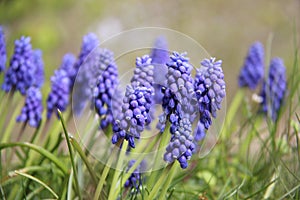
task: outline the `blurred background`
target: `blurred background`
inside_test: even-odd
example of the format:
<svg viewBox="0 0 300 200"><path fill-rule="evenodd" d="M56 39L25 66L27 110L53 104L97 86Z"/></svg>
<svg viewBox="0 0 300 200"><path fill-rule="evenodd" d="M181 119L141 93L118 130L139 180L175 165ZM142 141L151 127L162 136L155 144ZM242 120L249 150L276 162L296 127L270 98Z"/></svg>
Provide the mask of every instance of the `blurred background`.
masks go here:
<svg viewBox="0 0 300 200"><path fill-rule="evenodd" d="M237 89L237 77L247 51L250 44L258 40L265 45L272 34L272 41L271 56L278 56L283 58L289 72L293 62L295 46L294 39L296 29L299 34L300 6L300 0L254 0L250 1L232 0L209 0L196 1L192 0L178 1L164 1L150 0L140 1L136 0L120 1L76 0L33 0L29 1L21 0L0 0L0 23L5 29L9 57L13 51L13 41L23 35L27 35L32 37L33 48L38 48L42 49L46 69L47 87L50 83L49 79L53 72L60 64L63 55L68 52L78 54L82 40L82 36L89 32L94 32L98 34L100 41L104 41L115 34L134 28L147 27L162 27L176 30L189 36L194 39L204 47L210 55L222 59L227 83L227 102L229 102L232 95Z"/></svg>

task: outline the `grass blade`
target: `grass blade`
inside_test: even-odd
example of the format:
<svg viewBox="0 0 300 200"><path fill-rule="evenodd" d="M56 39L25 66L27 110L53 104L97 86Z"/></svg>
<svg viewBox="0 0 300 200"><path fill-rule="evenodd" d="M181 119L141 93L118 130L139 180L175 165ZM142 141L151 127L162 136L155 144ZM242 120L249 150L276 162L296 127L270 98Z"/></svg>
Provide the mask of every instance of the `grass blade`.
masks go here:
<svg viewBox="0 0 300 200"><path fill-rule="evenodd" d="M30 175L16 170L17 171L13 171L17 174L21 176L25 177L34 181L40 184L41 185L46 189L57 199L59 198L57 194L46 184L42 181L38 179L37 178Z"/></svg>
<svg viewBox="0 0 300 200"><path fill-rule="evenodd" d="M78 152L81 158L84 162L85 163L90 174L94 183L96 184L97 182L97 178L96 174L93 169L93 168L89 162L87 157L86 156L84 152L81 148L79 144L75 139L76 138L69 138L70 142L75 150Z"/></svg>
<svg viewBox="0 0 300 200"><path fill-rule="evenodd" d="M80 199L82 199L79 185L78 180L77 172L74 160L73 152L72 151L70 142L70 138L74 138L68 134L64 120L61 112L59 111L61 110L57 110L61 121L64 132L66 139L69 152L72 166L74 175L75 176L74 180L75 178L75 183L77 191L79 198Z"/></svg>
<svg viewBox="0 0 300 200"><path fill-rule="evenodd" d="M7 148L15 147L17 146L22 147L26 147L31 149L39 153L47 158L53 162L57 167L61 169L64 174L67 174L68 172L68 170L63 162L62 162L55 156L45 149L37 145L26 142L22 143L23 142L15 142L13 143L1 143L0 146L0 150Z"/></svg>

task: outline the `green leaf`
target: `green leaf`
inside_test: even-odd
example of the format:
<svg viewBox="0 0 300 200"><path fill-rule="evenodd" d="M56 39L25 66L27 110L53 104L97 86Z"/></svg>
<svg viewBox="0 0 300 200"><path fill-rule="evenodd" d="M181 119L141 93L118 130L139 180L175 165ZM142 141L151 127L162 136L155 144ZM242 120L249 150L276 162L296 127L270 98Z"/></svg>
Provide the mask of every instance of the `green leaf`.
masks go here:
<svg viewBox="0 0 300 200"><path fill-rule="evenodd" d="M14 172L19 175L23 176L32 180L38 183L44 187L46 189L57 199L59 198L58 196L47 184L40 180L35 177L32 176L23 172L22 172L15 170Z"/></svg>

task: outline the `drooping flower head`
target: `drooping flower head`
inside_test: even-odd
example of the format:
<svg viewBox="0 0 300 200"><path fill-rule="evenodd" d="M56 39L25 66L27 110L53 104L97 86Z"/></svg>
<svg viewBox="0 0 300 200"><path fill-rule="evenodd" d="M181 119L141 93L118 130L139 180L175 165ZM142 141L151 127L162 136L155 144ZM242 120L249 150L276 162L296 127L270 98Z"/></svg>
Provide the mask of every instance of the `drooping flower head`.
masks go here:
<svg viewBox="0 0 300 200"><path fill-rule="evenodd" d="M15 46L14 53L10 61L10 66L7 71L5 75L4 82L2 86L2 89L7 92L14 88L20 91L23 96L26 92L26 89L33 85L34 84L35 68L33 64L32 49L30 41L30 37L28 37L22 36L20 39L15 41Z"/></svg>
<svg viewBox="0 0 300 200"><path fill-rule="evenodd" d="M34 78L34 83L33 83L36 87L41 88L44 83L44 63L42 57L42 51L38 49L34 50L33 51L33 64L35 69Z"/></svg>
<svg viewBox="0 0 300 200"><path fill-rule="evenodd" d="M143 160L133 172L125 183L124 186L128 188L128 187L133 188L139 190L139 187L142 185L143 181L142 176L142 172L144 169L146 164L147 163ZM134 165L136 161L134 160L130 160L128 164L127 173L133 165Z"/></svg>
<svg viewBox="0 0 300 200"><path fill-rule="evenodd" d="M286 67L285 67L282 59L278 58L273 58L271 61L269 70L269 74L267 80L263 82L262 93L261 95L263 99L262 104L262 108L263 112L268 113L272 120L275 121L277 118L279 109L280 109L285 94L286 88Z"/></svg>
<svg viewBox="0 0 300 200"><path fill-rule="evenodd" d="M209 128L212 122L211 117L217 117L217 110L221 109L221 105L222 101L226 94L225 89L225 85L224 76L222 68L222 60L216 61L214 57L210 59L205 59L201 62L202 68L198 69L196 74L194 86L197 99L200 117L200 121L205 127L207 129Z"/></svg>
<svg viewBox="0 0 300 200"><path fill-rule="evenodd" d="M20 122L29 123L29 125L33 127L37 127L40 123L42 118L42 113L43 109L42 104L42 95L38 87L30 87L26 92L26 96L24 108L23 106L21 113L17 118L17 122Z"/></svg>
<svg viewBox="0 0 300 200"><path fill-rule="evenodd" d="M71 87L70 70L72 70L75 61L75 57L72 56L72 54L67 54L62 58L62 63L59 69L55 70L54 74L51 78L51 90L48 96L47 101L47 116L48 120L51 117L52 113L58 109L63 112L64 111L65 111L69 103L69 102Z"/></svg>
<svg viewBox="0 0 300 200"><path fill-rule="evenodd" d="M167 147L166 148L166 152L164 155L164 160L169 163L173 162L177 159L180 164L181 168L187 168L188 164L188 162L187 162L191 157L196 147L194 143L194 138L192 134L192 126L189 119L188 118L184 118L179 121L176 131L172 135L169 143Z"/></svg>
<svg viewBox="0 0 300 200"><path fill-rule="evenodd" d="M123 139L128 141L130 147L135 148L135 144L134 139L140 139L140 134L144 129L146 124L149 119L149 113L151 105L152 93L151 89L144 87L137 87L133 88L131 85L127 85L125 96L123 99L122 111L116 120L113 126L113 130L112 143L115 144Z"/></svg>
<svg viewBox="0 0 300 200"><path fill-rule="evenodd" d="M164 96L162 101L163 113L159 118L158 128L163 132L167 121L169 119L171 126L171 132L174 133L180 119L187 115L191 115L194 111L194 81L191 75L192 66L188 62L189 58L185 57L186 53L181 54L174 52L170 57L171 61L167 63L168 68L168 72L166 76L166 82L163 91Z"/></svg>
<svg viewBox="0 0 300 200"><path fill-rule="evenodd" d="M253 90L257 87L257 86L262 80L264 76L264 50L263 45L259 42L255 42L249 49L248 53L245 59L244 64L240 72L239 78L238 79L238 83L240 87L248 87Z"/></svg>
<svg viewBox="0 0 300 200"><path fill-rule="evenodd" d="M4 32L1 26L0 27L0 74L3 70L4 72L4 70L6 66L6 60L7 58L6 55L7 57L6 52L6 48L5 37Z"/></svg>
<svg viewBox="0 0 300 200"><path fill-rule="evenodd" d="M97 76L101 70L99 70L100 48L98 47L99 41L96 35L91 32L83 37L83 43L82 41L81 51L75 64L75 69L76 73L71 80L72 80L72 85L74 85L73 94L73 110L76 115L80 115L87 103L87 102L92 100L93 94L93 88L95 87Z"/></svg>
<svg viewBox="0 0 300 200"><path fill-rule="evenodd" d="M113 57L113 52L107 49L103 49L101 55L100 70L101 68L102 73L98 76L96 86L94 89L94 102L96 111L100 118L100 126L103 130L105 128L110 124L112 124L114 120L113 105L113 101L115 101L113 98L116 92L117 87L119 83L118 78L118 70Z"/></svg>

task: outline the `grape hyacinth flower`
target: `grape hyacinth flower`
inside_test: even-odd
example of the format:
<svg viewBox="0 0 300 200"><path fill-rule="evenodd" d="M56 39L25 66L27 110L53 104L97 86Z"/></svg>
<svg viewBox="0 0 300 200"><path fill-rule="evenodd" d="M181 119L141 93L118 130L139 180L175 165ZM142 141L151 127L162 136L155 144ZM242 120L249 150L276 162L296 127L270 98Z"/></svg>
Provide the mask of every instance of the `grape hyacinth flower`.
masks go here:
<svg viewBox="0 0 300 200"><path fill-rule="evenodd" d="M74 66L76 61L76 57L71 53L66 53L63 58L62 61L60 68L61 69L67 72L69 78L71 79L74 73L75 74L76 72L75 68ZM70 85L70 89L72 89L72 85Z"/></svg>
<svg viewBox="0 0 300 200"><path fill-rule="evenodd" d="M44 65L42 57L42 51L38 49L34 50L33 51L33 63L35 70L34 83L33 83L36 87L41 88L44 83Z"/></svg>
<svg viewBox="0 0 300 200"><path fill-rule="evenodd" d="M244 66L242 68L238 79L238 83L240 87L248 87L253 90L254 89L255 89L264 76L264 50L263 45L259 42L255 42L249 49L248 54L244 62Z"/></svg>
<svg viewBox="0 0 300 200"><path fill-rule="evenodd" d="M161 104L163 96L163 95L161 91L162 85L164 85L165 78L168 71L166 64L169 60L169 55L167 41L165 37L161 36L160 35L155 41L153 49L152 49L150 57L152 58L152 63L154 67L154 75L155 73L154 80L154 86L153 86L155 90L154 101L157 104Z"/></svg>
<svg viewBox="0 0 300 200"><path fill-rule="evenodd" d="M29 87L26 93L25 105L22 109L21 114L16 118L17 122L23 122L27 123L28 122L30 126L35 127L36 127L40 124L42 117L42 113L43 109L42 104L42 95L39 89L40 88L33 87Z"/></svg>
<svg viewBox="0 0 300 200"><path fill-rule="evenodd" d="M63 112L64 111L65 111L69 103L69 97L71 89L70 69L71 70L72 70L75 59L76 58L71 55L73 54L67 54L62 58L62 63L59 69L55 70L54 74L51 78L51 85L52 83L51 91L48 96L47 101L47 116L48 120L51 116L51 115L54 110L58 109Z"/></svg>
<svg viewBox="0 0 300 200"><path fill-rule="evenodd" d="M176 158L180 164L181 168L187 168L188 164L187 162L191 157L196 147L194 142L194 138L192 134L192 126L190 121L188 118L184 118L179 121L176 131L172 135L169 143L167 147L166 148L166 152L164 155L164 160L169 163L175 162Z"/></svg>
<svg viewBox="0 0 300 200"><path fill-rule="evenodd" d="M32 49L30 41L30 37L28 37L22 36L20 39L15 41L15 46L14 53L10 61L10 66L7 71L5 75L4 82L2 86L2 88L5 92L9 92L10 90L15 88L20 91L22 95L25 95L27 88L28 88L33 85L34 82L35 68L32 61Z"/></svg>
<svg viewBox="0 0 300 200"><path fill-rule="evenodd" d="M102 129L106 128L109 124L112 124L114 120L113 111L113 95L114 97L119 82L118 81L118 70L113 58L113 54L110 50L104 49L103 48L102 56L103 58L101 63L100 61L100 68L102 72L98 77L97 81L96 86L94 89L94 102L96 111L100 118L100 126ZM120 105L117 106L120 107Z"/></svg>
<svg viewBox="0 0 300 200"><path fill-rule="evenodd" d="M205 59L201 62L202 68L198 69L196 74L194 86L197 99L200 117L200 121L204 126L207 130L212 123L211 116L215 118L217 114L216 112L221 109L221 105L222 101L226 94L225 89L225 84L223 71L221 66L222 62L221 60L215 62L215 58Z"/></svg>
<svg viewBox="0 0 300 200"><path fill-rule="evenodd" d="M194 98L194 81L191 75L192 66L188 62L189 59L186 57L186 53L181 54L174 52L170 57L171 61L167 63L168 68L168 72L166 76L166 82L167 88L163 88L163 95L164 93L162 104L163 110L163 114L159 116L159 122L157 126L162 133L164 130L168 118L171 124L170 132L174 133L178 124L178 121L186 115L189 115L192 119L192 113L194 113L194 101L196 102Z"/></svg>
<svg viewBox="0 0 300 200"><path fill-rule="evenodd" d="M74 66L75 70L75 72L72 76L72 80L74 84L75 80L75 79L80 68L84 62L87 62L87 58L92 56L90 54L98 47L99 43L99 41L97 37L94 33L89 33L83 37L83 39L80 53L76 62Z"/></svg>
<svg viewBox="0 0 300 200"><path fill-rule="evenodd" d="M139 190L139 188L142 184L142 173L141 173L144 169L146 164L147 163L143 160L133 172L125 183L124 186L128 188L133 188ZM136 161L134 160L130 160L128 164L128 167L126 172L128 173L128 172L133 165L134 165Z"/></svg>
<svg viewBox="0 0 300 200"><path fill-rule="evenodd" d="M131 80L131 85L134 87L141 86L149 88L154 92L153 89L153 77L154 73L153 71L154 67L151 63L152 59L147 55L142 56L144 57L137 57L136 60L136 67L134 71L134 74Z"/></svg>
<svg viewBox="0 0 300 200"><path fill-rule="evenodd" d="M6 48L5 37L4 32L1 26L0 27L0 73L5 70L7 55L6 54Z"/></svg>
<svg viewBox="0 0 300 200"><path fill-rule="evenodd" d="M93 96L93 89L95 86L97 76L100 72L98 71L99 67L99 63L101 63L100 57L100 49L98 49L99 41L96 35L91 32L83 37L83 41L80 54L74 66L75 70L75 74L71 77L72 83L72 87L74 84L73 95L73 110L76 115L80 115L86 105L87 101L91 101Z"/></svg>
<svg viewBox="0 0 300 200"><path fill-rule="evenodd" d="M134 139L140 139L140 134L144 129L146 124L149 119L149 113L151 105L152 93L151 89L144 87L138 87L134 88L129 84L126 89L125 97L123 98L122 113L116 117L118 117L115 122L113 126L113 130L112 143L115 144L119 141L121 141L124 139L128 141L130 147L135 148L135 143Z"/></svg>
<svg viewBox="0 0 300 200"><path fill-rule="evenodd" d="M286 82L286 69L284 65L283 60L279 58L273 58L271 61L269 70L269 74L267 79L263 84L261 95L263 99L262 104L262 108L263 112L268 113L273 121L276 121L278 113L284 97L287 83Z"/></svg>

